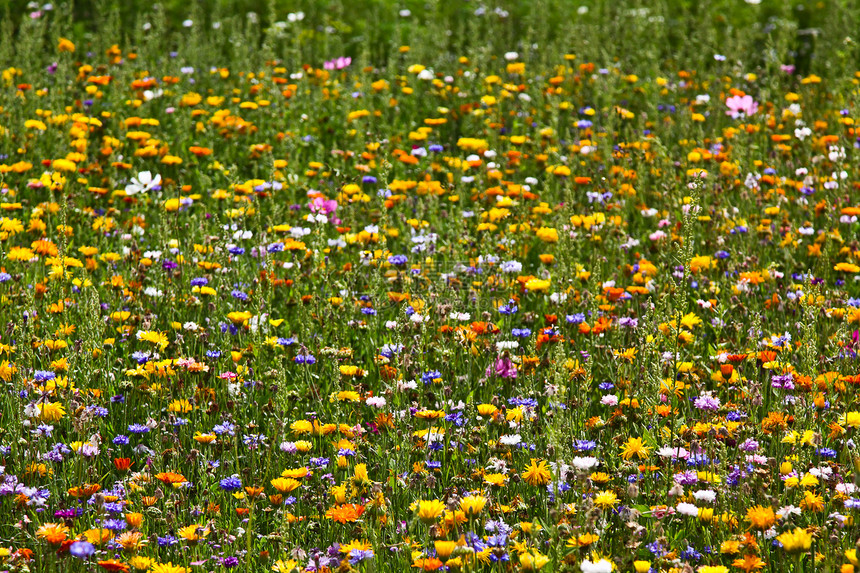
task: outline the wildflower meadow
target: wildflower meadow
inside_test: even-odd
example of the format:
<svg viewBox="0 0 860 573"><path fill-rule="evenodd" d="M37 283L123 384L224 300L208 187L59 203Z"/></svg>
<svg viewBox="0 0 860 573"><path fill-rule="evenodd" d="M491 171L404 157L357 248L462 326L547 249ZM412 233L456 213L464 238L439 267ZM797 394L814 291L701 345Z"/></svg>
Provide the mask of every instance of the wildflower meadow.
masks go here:
<svg viewBox="0 0 860 573"><path fill-rule="evenodd" d="M860 378L860 105L860 5L853 1L741 0L567 1L222 0L154 3L83 1L6 2L0 21L0 572L150 572L154 573L492 571L607 573L852 572L859 566Z"/></svg>

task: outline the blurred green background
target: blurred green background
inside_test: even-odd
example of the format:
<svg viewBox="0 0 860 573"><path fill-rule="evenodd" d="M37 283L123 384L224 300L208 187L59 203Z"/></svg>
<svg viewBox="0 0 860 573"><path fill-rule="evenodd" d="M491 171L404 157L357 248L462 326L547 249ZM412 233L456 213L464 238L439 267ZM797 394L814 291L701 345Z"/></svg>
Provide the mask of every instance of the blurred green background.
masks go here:
<svg viewBox="0 0 860 573"><path fill-rule="evenodd" d="M540 58L542 52L572 51L592 61L611 63L646 58L658 66L667 59L698 70L719 54L740 58L753 67L769 60L795 65L800 73L827 74L830 67L851 68L860 54L855 39L859 10L854 0L829 0L818 2L767 0L748 2L741 0L661 0L639 1L549 0L169 0L158 3L123 0L80 0L51 3L54 16L62 14L56 27L75 40L96 44L108 34L112 42L131 47L142 41L146 22L158 27L168 44L180 45L184 36L206 30L224 36L220 57L230 57L238 42L253 50L262 47L266 37L278 37L280 45L292 45L308 63L343 55L355 58L363 54L370 63L384 64L401 44L420 45L433 57L466 55L479 50L498 56L513 49ZM15 0L0 1L5 34L17 35L23 23L46 4ZM288 15L302 12L304 20L289 22ZM182 26L186 19L195 21L192 30Z"/></svg>

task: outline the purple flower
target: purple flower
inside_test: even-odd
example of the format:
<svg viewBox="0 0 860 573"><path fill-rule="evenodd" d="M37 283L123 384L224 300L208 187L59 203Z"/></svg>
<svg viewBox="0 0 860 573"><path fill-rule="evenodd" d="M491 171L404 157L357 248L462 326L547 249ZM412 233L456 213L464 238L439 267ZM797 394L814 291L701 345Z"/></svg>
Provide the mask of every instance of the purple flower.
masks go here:
<svg viewBox="0 0 860 573"><path fill-rule="evenodd" d="M498 357L493 364L492 362L487 368L485 374L488 377L494 374L502 378L514 379L517 378L517 370L510 357Z"/></svg>
<svg viewBox="0 0 860 573"><path fill-rule="evenodd" d="M694 406L698 409L709 410L715 411L719 409L720 405L720 399L709 395L703 395L696 398L694 402Z"/></svg>
<svg viewBox="0 0 860 573"><path fill-rule="evenodd" d="M374 558L374 552L371 550L366 550L352 549L349 554L349 560L351 565L355 565L362 561Z"/></svg>
<svg viewBox="0 0 860 573"><path fill-rule="evenodd" d="M230 492L239 490L242 486L241 478L235 475L224 479L220 480L220 486L222 490Z"/></svg>
<svg viewBox="0 0 860 573"><path fill-rule="evenodd" d="M740 444L739 448L743 451L748 452L756 452L759 448L759 443L755 440L750 438Z"/></svg>
<svg viewBox="0 0 860 573"><path fill-rule="evenodd" d="M93 544L85 541L75 541L69 548L69 552L75 557L82 559L86 559L94 554L95 548Z"/></svg>
<svg viewBox="0 0 860 573"><path fill-rule="evenodd" d="M780 388L788 390L793 390L795 386L794 387L793 380L793 375L790 373L782 375L774 375L772 378L771 384L773 388Z"/></svg>

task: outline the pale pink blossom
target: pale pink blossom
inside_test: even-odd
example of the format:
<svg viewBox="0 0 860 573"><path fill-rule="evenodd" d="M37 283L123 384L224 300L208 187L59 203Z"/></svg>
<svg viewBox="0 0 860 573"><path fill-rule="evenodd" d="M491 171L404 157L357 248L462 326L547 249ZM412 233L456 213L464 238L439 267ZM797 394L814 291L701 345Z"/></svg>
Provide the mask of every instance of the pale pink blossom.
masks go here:
<svg viewBox="0 0 860 573"><path fill-rule="evenodd" d="M755 114L758 108L758 103L754 101L752 97L748 95L742 96L734 96L727 99L726 104L729 108L725 113L735 119L737 119L742 114L746 117Z"/></svg>

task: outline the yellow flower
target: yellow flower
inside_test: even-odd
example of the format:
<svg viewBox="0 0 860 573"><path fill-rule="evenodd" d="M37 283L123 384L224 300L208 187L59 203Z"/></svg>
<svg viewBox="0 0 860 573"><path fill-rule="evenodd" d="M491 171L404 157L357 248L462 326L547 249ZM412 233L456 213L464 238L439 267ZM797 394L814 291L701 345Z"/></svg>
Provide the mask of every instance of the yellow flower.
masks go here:
<svg viewBox="0 0 860 573"><path fill-rule="evenodd" d="M140 556L135 556L130 558L128 562L129 565L136 570L141 571L149 570L153 563L153 559L148 557Z"/></svg>
<svg viewBox="0 0 860 573"><path fill-rule="evenodd" d="M470 495L472 496L467 496L461 499L460 503L460 507L467 516L475 516L483 510L487 502L487 498L481 495Z"/></svg>
<svg viewBox="0 0 860 573"><path fill-rule="evenodd" d="M491 404L481 404L477 406L478 415L485 416L491 416L498 411L497 407Z"/></svg>
<svg viewBox="0 0 860 573"><path fill-rule="evenodd" d="M818 512L822 511L824 508L824 501L822 496L812 491L806 490L804 493L804 497L800 503L800 508L807 511Z"/></svg>
<svg viewBox="0 0 860 573"><path fill-rule="evenodd" d="M766 507L759 505L747 509L746 519L750 522L751 528L759 530L767 530L775 523L776 515L771 507Z"/></svg>
<svg viewBox="0 0 860 573"><path fill-rule="evenodd" d="M372 545L368 542L354 539L349 543L340 546L340 552L347 555L353 550L358 550L365 551L371 549Z"/></svg>
<svg viewBox="0 0 860 573"><path fill-rule="evenodd" d="M848 426L854 428L860 427L860 412L848 412L839 418L839 424L843 426Z"/></svg>
<svg viewBox="0 0 860 573"><path fill-rule="evenodd" d="M346 402L357 402L361 400L360 396L357 392L351 391L341 391L336 393L334 397L339 401Z"/></svg>
<svg viewBox="0 0 860 573"><path fill-rule="evenodd" d="M55 402L47 402L38 406L40 419L49 422L54 422L60 420L65 414L65 410L62 404Z"/></svg>
<svg viewBox="0 0 860 573"><path fill-rule="evenodd" d="M784 550L789 553L796 553L808 551L811 547L812 537L805 529L796 528L792 531L783 533L775 538L782 544Z"/></svg>
<svg viewBox="0 0 860 573"><path fill-rule="evenodd" d="M172 564L172 562L165 563L154 564L151 569L149 573L188 573L188 569L184 567Z"/></svg>
<svg viewBox="0 0 860 573"><path fill-rule="evenodd" d="M197 431L193 437L193 439L199 443L210 444L216 441L217 437L215 434L203 434Z"/></svg>
<svg viewBox="0 0 860 573"><path fill-rule="evenodd" d="M273 487L278 491L282 493L288 493L296 489L301 486L301 483L297 480L290 478L279 477L271 480L270 482Z"/></svg>
<svg viewBox="0 0 860 573"><path fill-rule="evenodd" d="M182 528L178 532L179 536L190 542L194 543L205 537L210 533L209 529L197 524L193 524Z"/></svg>
<svg viewBox="0 0 860 573"><path fill-rule="evenodd" d="M641 438L633 438L631 437L622 447L621 457L625 460L629 460L635 455L639 460L648 458L650 452L649 448L645 446Z"/></svg>
<svg viewBox="0 0 860 573"><path fill-rule="evenodd" d="M703 270L708 270L711 266L711 256L693 256L690 262L690 271L693 273L697 273Z"/></svg>
<svg viewBox="0 0 860 573"><path fill-rule="evenodd" d="M330 490L331 495L337 504L342 504L346 503L348 497L347 490L347 484L339 484L341 485L333 486ZM272 480L274 485L274 480Z"/></svg>
<svg viewBox="0 0 860 573"><path fill-rule="evenodd" d="M366 464L362 463L355 466L353 480L360 484L366 484L370 483L369 477Z"/></svg>
<svg viewBox="0 0 860 573"><path fill-rule="evenodd" d="M616 494L611 491L602 491L597 494L593 500L594 505L603 509L611 509L619 501Z"/></svg>
<svg viewBox="0 0 860 573"><path fill-rule="evenodd" d="M291 424L290 429L296 434L300 434L309 433L313 431L313 425L310 421L304 420L300 420Z"/></svg>
<svg viewBox="0 0 860 573"><path fill-rule="evenodd" d="M523 410L519 405L515 408L509 409L506 415L506 421L512 421L518 423L522 422L524 415Z"/></svg>
<svg viewBox="0 0 860 573"><path fill-rule="evenodd" d="M541 459L539 463L537 459L532 458L530 463L524 470L522 477L530 485L535 486L546 485L551 480L551 472L549 471L547 462Z"/></svg>
<svg viewBox="0 0 860 573"><path fill-rule="evenodd" d="M138 331L136 337L137 335L138 340L150 342L159 345L163 350L169 343L165 333L156 331Z"/></svg>
<svg viewBox="0 0 860 573"><path fill-rule="evenodd" d="M700 324L702 324L702 320L696 314L691 312L682 317L681 321L681 325L691 330Z"/></svg>
<svg viewBox="0 0 860 573"><path fill-rule="evenodd" d="M456 548L458 545L458 541L452 541L436 540L434 543L435 550L438 558L445 560L447 560Z"/></svg>
<svg viewBox="0 0 860 573"><path fill-rule="evenodd" d="M650 561L637 560L633 562L634 570L638 573L647 573L650 569L651 565Z"/></svg>
<svg viewBox="0 0 860 573"><path fill-rule="evenodd" d="M549 558L535 550L533 552L520 554L519 560L522 571L538 571L549 562Z"/></svg>
<svg viewBox="0 0 860 573"><path fill-rule="evenodd" d="M439 500L420 500L417 505L417 512L419 519L426 524L430 524L435 522L437 518L441 515L445 508L445 504Z"/></svg>
<svg viewBox="0 0 860 573"><path fill-rule="evenodd" d="M192 411L195 407L186 399L182 399L180 400L174 400L169 404L168 409L171 412L187 413Z"/></svg>
<svg viewBox="0 0 860 573"><path fill-rule="evenodd" d="M286 561L279 559L274 564L272 567L272 571L279 573L289 573L294 570L298 569L298 563L294 560L288 560Z"/></svg>
<svg viewBox="0 0 860 573"><path fill-rule="evenodd" d="M542 227L536 230L536 237L544 242L551 243L557 243L559 240L559 236L557 230L554 228L546 227Z"/></svg>
<svg viewBox="0 0 860 573"><path fill-rule="evenodd" d="M253 314L247 311L236 311L228 313L227 317L233 324L238 325L242 324L252 318Z"/></svg>
<svg viewBox="0 0 860 573"><path fill-rule="evenodd" d="M528 291L541 292L547 292L551 284L550 280L545 280L534 278L529 280L525 283L525 287Z"/></svg>
<svg viewBox="0 0 860 573"><path fill-rule="evenodd" d="M64 52L75 53L75 44L69 40L65 38L61 37L59 39L57 48L58 52Z"/></svg>
<svg viewBox="0 0 860 573"><path fill-rule="evenodd" d="M501 487L505 485L507 478L505 474L499 473L492 473L484 475L484 483Z"/></svg>
<svg viewBox="0 0 860 573"><path fill-rule="evenodd" d="M99 545L112 538L113 536L111 530L103 529L90 529L83 532L83 536L85 540L94 545Z"/></svg>

